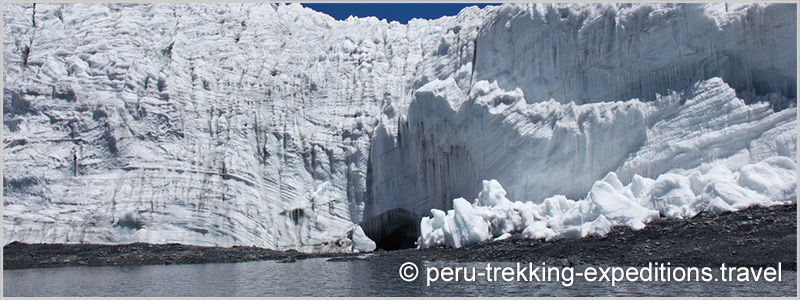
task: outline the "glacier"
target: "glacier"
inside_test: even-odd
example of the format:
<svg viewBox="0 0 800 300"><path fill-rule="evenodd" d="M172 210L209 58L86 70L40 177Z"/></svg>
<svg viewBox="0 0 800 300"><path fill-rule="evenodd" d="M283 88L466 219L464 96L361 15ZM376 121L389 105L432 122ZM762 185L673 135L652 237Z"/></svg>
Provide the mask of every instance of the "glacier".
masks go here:
<svg viewBox="0 0 800 300"><path fill-rule="evenodd" d="M456 247L517 232L531 238L559 238L601 234L617 224L639 228L658 216L685 217L702 210L713 212L796 201L796 23L796 4L512 4L463 9L458 15L432 20L414 19L405 24L369 17L339 21L296 4L4 4L3 9L3 241L37 243L180 243L223 246L244 245L310 252L364 252L379 248L446 245Z"/></svg>

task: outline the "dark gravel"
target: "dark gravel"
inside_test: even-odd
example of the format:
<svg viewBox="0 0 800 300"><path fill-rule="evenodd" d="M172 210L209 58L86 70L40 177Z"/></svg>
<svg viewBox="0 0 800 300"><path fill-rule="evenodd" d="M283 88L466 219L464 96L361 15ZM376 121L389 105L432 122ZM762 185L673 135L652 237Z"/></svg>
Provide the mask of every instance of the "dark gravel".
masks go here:
<svg viewBox="0 0 800 300"><path fill-rule="evenodd" d="M523 239L516 235L504 241L485 242L458 249L438 248L422 250L404 250L389 252L367 259L378 259L392 257L412 260L544 262L550 265L568 266L582 264L628 266L645 266L650 262L669 262L674 265L705 267L717 267L724 263L728 266L775 266L781 261L783 270L797 270L797 208L795 204L781 206L755 207L737 212L730 212L717 215L704 213L687 220L663 219L649 223L645 229L634 231L627 228L617 227L604 237L589 237L576 240L561 240L549 242Z"/></svg>
<svg viewBox="0 0 800 300"><path fill-rule="evenodd" d="M314 257L330 257L334 260L364 259L476 261L543 262L552 265L572 265L581 264L629 266L643 266L650 262L669 262L673 265L717 267L723 263L732 266L774 266L781 261L783 270L797 270L797 209L796 204L779 206L750 208L746 210L718 215L702 213L688 220L665 219L649 223L645 229L636 231L621 227L615 228L606 237L589 237L577 240L562 240L547 242L523 239L516 235L504 241L485 242L458 249L440 248L420 250L376 251L374 256L358 257L352 254L310 254L293 251L278 251L254 247L209 247L175 244L153 244L139 243L120 245L25 244L15 242L3 247L3 269L10 269L80 265L96 266L243 262L257 260L281 260L287 262Z"/></svg>
<svg viewBox="0 0 800 300"><path fill-rule="evenodd" d="M3 248L3 269L12 269L48 267L55 267L72 265L101 266L111 265L128 266L164 264L223 263L228 263L261 260L279 260L289 262L299 259L315 257L327 257L350 256L354 254L315 254L303 253L291 250L287 251L280 251L248 246L220 247L213 247L176 244L158 244L138 243L119 245L76 244L28 244L13 242Z"/></svg>

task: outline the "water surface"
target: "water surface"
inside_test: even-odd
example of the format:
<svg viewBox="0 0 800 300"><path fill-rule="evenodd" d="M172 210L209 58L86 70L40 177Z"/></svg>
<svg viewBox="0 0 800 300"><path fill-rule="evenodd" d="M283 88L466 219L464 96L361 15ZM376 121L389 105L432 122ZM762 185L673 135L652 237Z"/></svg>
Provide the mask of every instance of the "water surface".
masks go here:
<svg viewBox="0 0 800 300"><path fill-rule="evenodd" d="M572 286L566 287L559 282L489 282L479 277L473 282L434 282L427 287L425 270L429 267L448 267L485 268L486 262L470 263L414 261L421 272L415 281L407 282L400 279L399 268L404 262L383 260L367 261L329 261L320 258L303 260L292 263L279 263L275 261L261 261L238 263L175 265L160 265L125 267L114 266L100 267L71 267L7 270L3 273L4 296L196 296L440 296L795 296L797 272L783 270L781 282L624 282L612 286L607 282L588 282L576 277ZM508 267L513 264L497 264Z"/></svg>

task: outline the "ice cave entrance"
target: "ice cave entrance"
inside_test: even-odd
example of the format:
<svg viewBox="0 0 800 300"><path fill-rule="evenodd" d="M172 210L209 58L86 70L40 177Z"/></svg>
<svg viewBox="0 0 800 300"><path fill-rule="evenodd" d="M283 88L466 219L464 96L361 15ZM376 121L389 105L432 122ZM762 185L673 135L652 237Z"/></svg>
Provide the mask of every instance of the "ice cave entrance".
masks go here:
<svg viewBox="0 0 800 300"><path fill-rule="evenodd" d="M416 247L415 243L419 234L419 228L420 218L408 210L401 208L396 208L384 212L360 224L367 236L375 242L378 249L393 250L412 248Z"/></svg>

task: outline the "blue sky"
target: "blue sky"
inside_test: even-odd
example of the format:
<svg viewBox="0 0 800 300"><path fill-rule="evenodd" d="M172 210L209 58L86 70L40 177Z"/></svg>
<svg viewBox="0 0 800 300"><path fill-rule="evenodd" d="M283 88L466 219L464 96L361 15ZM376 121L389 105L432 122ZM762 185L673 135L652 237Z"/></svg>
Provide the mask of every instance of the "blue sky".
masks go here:
<svg viewBox="0 0 800 300"><path fill-rule="evenodd" d="M321 3L302 3L303 6L325 13L338 20L343 20L347 18L351 15L359 17L375 16L379 19L387 19L388 22L397 21L405 24L412 18L435 19L444 16L449 16L456 15L459 11L465 7L476 5L476 6L483 7L490 4L482 3L478 4L460 3L353 3L343 4Z"/></svg>

